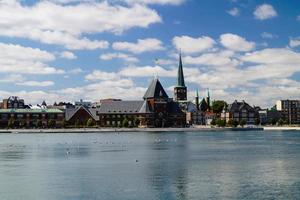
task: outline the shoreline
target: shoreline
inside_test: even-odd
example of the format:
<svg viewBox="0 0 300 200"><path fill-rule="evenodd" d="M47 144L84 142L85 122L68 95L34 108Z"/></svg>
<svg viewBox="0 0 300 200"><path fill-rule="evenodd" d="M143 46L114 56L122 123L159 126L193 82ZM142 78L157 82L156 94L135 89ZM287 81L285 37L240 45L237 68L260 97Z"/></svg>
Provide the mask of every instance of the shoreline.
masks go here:
<svg viewBox="0 0 300 200"><path fill-rule="evenodd" d="M233 128L227 127L223 128L205 127L194 127L190 128L82 128L60 129L0 129L0 134L3 133L10 133L14 134L23 133L73 133L110 133L131 132L158 132L156 133L162 132L160 133L167 132L198 132L209 131L213 132L226 131L264 131L264 127L247 128L249 127L241 128ZM299 129L300 131L300 126Z"/></svg>
<svg viewBox="0 0 300 200"><path fill-rule="evenodd" d="M159 133L168 132L209 132L232 131L300 131L300 126L298 127L243 127L245 128L239 127L234 128L228 127L221 128L205 126L199 126L201 127L179 128L81 128L59 129L0 129L0 134L7 133L17 134L36 133L110 133L133 132L155 132Z"/></svg>

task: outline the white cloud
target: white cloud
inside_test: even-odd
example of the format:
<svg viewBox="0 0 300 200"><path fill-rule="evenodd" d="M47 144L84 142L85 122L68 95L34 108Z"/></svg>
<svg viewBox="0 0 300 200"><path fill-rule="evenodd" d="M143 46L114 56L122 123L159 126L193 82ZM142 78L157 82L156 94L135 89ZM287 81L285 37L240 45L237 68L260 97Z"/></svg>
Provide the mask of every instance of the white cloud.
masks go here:
<svg viewBox="0 0 300 200"><path fill-rule="evenodd" d="M239 16L240 14L240 10L236 7L235 7L231 9L226 12L232 16Z"/></svg>
<svg viewBox="0 0 300 200"><path fill-rule="evenodd" d="M278 36L274 34L266 32L262 32L264 33L261 33L261 37L265 39L271 39L278 38Z"/></svg>
<svg viewBox="0 0 300 200"><path fill-rule="evenodd" d="M296 19L296 20L300 21L300 15L298 15Z"/></svg>
<svg viewBox="0 0 300 200"><path fill-rule="evenodd" d="M105 60L111 60L115 58L120 59L122 59L127 62L139 62L139 60L135 57L131 56L127 54L121 53L108 53L100 55L100 59Z"/></svg>
<svg viewBox="0 0 300 200"><path fill-rule="evenodd" d="M228 33L226 34L222 34L220 37L220 41L223 46L231 50L236 51L240 51L244 52L253 50L255 48L255 44L254 42L250 42L248 41L244 38L234 34Z"/></svg>
<svg viewBox="0 0 300 200"><path fill-rule="evenodd" d="M234 58L234 53L233 51L225 50L223 51L222 51L211 53L206 53L196 57L188 56L184 57L183 61L187 64L199 65L214 66L219 66L224 68L228 71L228 67L236 66L240 63L239 62L238 60Z"/></svg>
<svg viewBox="0 0 300 200"><path fill-rule="evenodd" d="M15 84L18 85L23 86L36 87L46 87L53 86L54 84L54 82L52 81L26 81L24 82L19 82Z"/></svg>
<svg viewBox="0 0 300 200"><path fill-rule="evenodd" d="M73 59L77 59L77 56L72 53L73 52L67 51L63 51L63 53L62 51L60 55L62 58L71 59L72 60Z"/></svg>
<svg viewBox="0 0 300 200"><path fill-rule="evenodd" d="M22 75L18 74L11 74L9 75L8 75L4 77L3 76L0 80L0 82L5 83L15 83L20 81L24 81L25 79Z"/></svg>
<svg viewBox="0 0 300 200"><path fill-rule="evenodd" d="M293 48L300 46L300 38L292 38L294 39L290 39L289 46Z"/></svg>
<svg viewBox="0 0 300 200"><path fill-rule="evenodd" d="M266 4L261 4L263 5L258 6L254 12L253 13L255 18L259 20L264 20L272 18L277 16L278 15L276 11L273 7L272 5Z"/></svg>
<svg viewBox="0 0 300 200"><path fill-rule="evenodd" d="M168 5L179 5L185 2L185 0L123 0L126 2L130 4L151 4Z"/></svg>
<svg viewBox="0 0 300 200"><path fill-rule="evenodd" d="M79 74L85 72L80 68L75 68L73 69L68 71L68 73L73 74Z"/></svg>
<svg viewBox="0 0 300 200"><path fill-rule="evenodd" d="M46 63L55 60L55 56L49 52L34 48L24 47L19 45L0 43L0 73L7 73L30 74L60 74L65 72L63 70L48 66Z"/></svg>
<svg viewBox="0 0 300 200"><path fill-rule="evenodd" d="M106 72L98 70L93 71L92 73L85 76L85 79L89 81L99 81L97 80L107 81L118 80L120 78L118 74L113 72Z"/></svg>
<svg viewBox="0 0 300 200"><path fill-rule="evenodd" d="M134 27L147 28L150 24L162 22L160 17L155 10L151 9L144 5L135 4L131 6L112 5L105 1L97 3L82 3L62 5L47 1L41 1L29 6L22 5L19 1L15 0L0 2L0 36L27 38L49 44L62 45L69 49L87 49L108 48L108 41L98 40L91 40L81 35L86 34L93 34L105 32L110 32L115 34L119 34Z"/></svg>
<svg viewBox="0 0 300 200"><path fill-rule="evenodd" d="M128 51L133 53L138 54L146 52L150 52L164 50L163 44L162 41L159 40L154 38L149 38L145 39L139 39L138 38L137 43L123 42L114 42L112 47L116 50Z"/></svg>
<svg viewBox="0 0 300 200"><path fill-rule="evenodd" d="M245 55L241 57L241 60L253 63L266 64L274 64L293 65L300 65L300 53L297 53L289 49L281 48L270 48L266 49L263 49L263 50L245 54Z"/></svg>
<svg viewBox="0 0 300 200"><path fill-rule="evenodd" d="M212 38L205 36L200 37L198 38L194 38L187 36L175 36L172 41L177 50L180 50L184 53L195 53L202 52L209 49L213 48L214 44L216 43Z"/></svg>
<svg viewBox="0 0 300 200"><path fill-rule="evenodd" d="M159 66L141 66L143 67L137 66L128 66L130 67L126 67L120 70L119 74L123 76L130 77L147 77L152 76L154 77L158 75L158 76L165 77L175 77L177 72L176 69L168 70L165 69Z"/></svg>

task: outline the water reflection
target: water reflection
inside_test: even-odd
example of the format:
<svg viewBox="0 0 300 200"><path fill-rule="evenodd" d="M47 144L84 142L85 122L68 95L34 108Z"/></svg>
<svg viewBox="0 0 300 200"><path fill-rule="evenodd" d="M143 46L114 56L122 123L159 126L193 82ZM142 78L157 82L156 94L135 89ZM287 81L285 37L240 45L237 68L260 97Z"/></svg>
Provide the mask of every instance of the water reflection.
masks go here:
<svg viewBox="0 0 300 200"><path fill-rule="evenodd" d="M186 138L184 134L180 134L180 140L177 139L178 135L166 134L166 135L157 136L159 137L155 141L155 142L151 148L151 155L149 155L153 161L148 166L148 182L153 188L156 194L156 199L169 199L167 200L179 199L183 200L187 199L187 176L186 165L188 165L187 158L187 147L188 147Z"/></svg>

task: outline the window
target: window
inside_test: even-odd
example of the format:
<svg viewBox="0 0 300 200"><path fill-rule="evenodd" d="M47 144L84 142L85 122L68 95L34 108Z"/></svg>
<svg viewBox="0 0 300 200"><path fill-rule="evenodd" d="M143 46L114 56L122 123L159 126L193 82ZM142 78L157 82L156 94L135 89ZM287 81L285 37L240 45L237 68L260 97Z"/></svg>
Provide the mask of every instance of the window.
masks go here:
<svg viewBox="0 0 300 200"><path fill-rule="evenodd" d="M110 121L107 121L106 124L109 125L110 125Z"/></svg>

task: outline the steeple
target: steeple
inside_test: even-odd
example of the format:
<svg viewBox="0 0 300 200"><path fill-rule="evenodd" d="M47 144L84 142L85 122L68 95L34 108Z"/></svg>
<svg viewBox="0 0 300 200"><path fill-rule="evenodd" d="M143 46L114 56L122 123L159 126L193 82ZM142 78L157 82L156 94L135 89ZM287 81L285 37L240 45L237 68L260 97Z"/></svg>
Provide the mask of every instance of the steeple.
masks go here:
<svg viewBox="0 0 300 200"><path fill-rule="evenodd" d="M180 51L179 58L179 64L177 78L177 86L180 87L185 87L185 83L184 78L183 69L182 60L181 53Z"/></svg>
<svg viewBox="0 0 300 200"><path fill-rule="evenodd" d="M183 67L181 53L180 51L179 58L179 62L177 78L177 84L174 89L174 97L175 101L186 101L187 99L187 87L185 85L183 70Z"/></svg>
<svg viewBox="0 0 300 200"><path fill-rule="evenodd" d="M197 111L199 111L200 107L199 106L199 95L198 90L197 88L196 93L195 102Z"/></svg>

